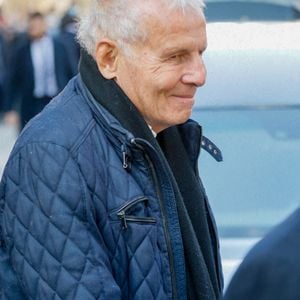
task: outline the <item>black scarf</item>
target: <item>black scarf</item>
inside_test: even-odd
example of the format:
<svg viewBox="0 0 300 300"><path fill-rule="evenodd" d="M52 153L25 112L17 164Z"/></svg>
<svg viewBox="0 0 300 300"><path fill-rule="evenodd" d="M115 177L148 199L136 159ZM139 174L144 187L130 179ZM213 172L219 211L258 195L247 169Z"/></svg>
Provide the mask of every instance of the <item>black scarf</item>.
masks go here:
<svg viewBox="0 0 300 300"><path fill-rule="evenodd" d="M159 133L156 141L148 126L141 115L133 104L115 82L114 80L107 80L101 75L93 58L84 51L82 51L79 67L80 74L83 81L97 102L98 102L105 108L120 122L123 127L132 132L135 137L143 138L151 143L159 152L163 153L169 164L174 179L173 186L175 193L185 255L187 282L188 299L207 300L214 300L219 298L221 294L221 289L217 269L216 254L212 246L211 233L211 226L208 222L207 215L207 208L205 202L205 195L188 156L180 134L180 126L175 126L167 129Z"/></svg>

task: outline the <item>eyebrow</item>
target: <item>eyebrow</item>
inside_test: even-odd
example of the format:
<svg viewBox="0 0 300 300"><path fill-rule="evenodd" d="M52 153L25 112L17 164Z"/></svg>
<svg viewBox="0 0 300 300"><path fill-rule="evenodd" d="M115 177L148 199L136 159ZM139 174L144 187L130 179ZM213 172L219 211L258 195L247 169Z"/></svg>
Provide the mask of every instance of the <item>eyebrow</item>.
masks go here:
<svg viewBox="0 0 300 300"><path fill-rule="evenodd" d="M185 50L181 47L173 46L175 47L168 47L163 50L163 52L179 52Z"/></svg>
<svg viewBox="0 0 300 300"><path fill-rule="evenodd" d="M165 56L170 55L176 53L188 53L189 51L189 49L188 48L184 48L184 46L180 47L175 46L173 47L168 47L163 50L162 55L163 56ZM206 43L203 48L199 49L199 53L204 53L206 51L207 47L207 43Z"/></svg>
<svg viewBox="0 0 300 300"><path fill-rule="evenodd" d="M167 47L169 48L165 48L162 53L163 57L164 56L176 53L185 53L189 52L188 49L187 49L183 47Z"/></svg>

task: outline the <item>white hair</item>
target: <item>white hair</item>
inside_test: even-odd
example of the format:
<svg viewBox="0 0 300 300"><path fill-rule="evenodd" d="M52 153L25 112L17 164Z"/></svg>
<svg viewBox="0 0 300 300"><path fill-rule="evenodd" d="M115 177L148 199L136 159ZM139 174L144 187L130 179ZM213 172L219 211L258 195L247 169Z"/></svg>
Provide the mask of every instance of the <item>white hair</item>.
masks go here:
<svg viewBox="0 0 300 300"><path fill-rule="evenodd" d="M77 37L82 47L85 48L90 55L94 56L97 42L103 38L108 38L114 40L122 49L126 50L127 46L137 41L145 41L147 34L144 27L139 25L142 23L142 16L147 12L143 9L151 0L91 0L91 3L87 12L80 20ZM189 10L202 15L204 4L203 0L159 0L163 6L162 13L165 13L164 9L166 8L170 10L175 9L182 9L183 12Z"/></svg>

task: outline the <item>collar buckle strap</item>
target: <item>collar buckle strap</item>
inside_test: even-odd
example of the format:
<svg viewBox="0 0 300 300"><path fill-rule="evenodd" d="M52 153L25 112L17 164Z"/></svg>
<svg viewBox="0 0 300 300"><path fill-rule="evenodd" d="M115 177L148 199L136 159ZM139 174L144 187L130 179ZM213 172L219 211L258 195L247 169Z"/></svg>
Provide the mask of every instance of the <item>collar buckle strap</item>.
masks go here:
<svg viewBox="0 0 300 300"><path fill-rule="evenodd" d="M215 160L219 162L223 161L223 158L221 150L212 142L206 137L204 136L202 136L201 143L201 148L202 148L210 154Z"/></svg>

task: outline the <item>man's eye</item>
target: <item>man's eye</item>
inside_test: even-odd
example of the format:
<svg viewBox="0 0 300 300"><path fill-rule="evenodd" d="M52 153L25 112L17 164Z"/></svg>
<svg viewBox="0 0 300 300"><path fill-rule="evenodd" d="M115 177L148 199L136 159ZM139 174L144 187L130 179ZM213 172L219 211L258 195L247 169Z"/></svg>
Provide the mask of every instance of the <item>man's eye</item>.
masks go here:
<svg viewBox="0 0 300 300"><path fill-rule="evenodd" d="M178 62L182 61L184 56L181 54L178 54L170 56L170 60Z"/></svg>

